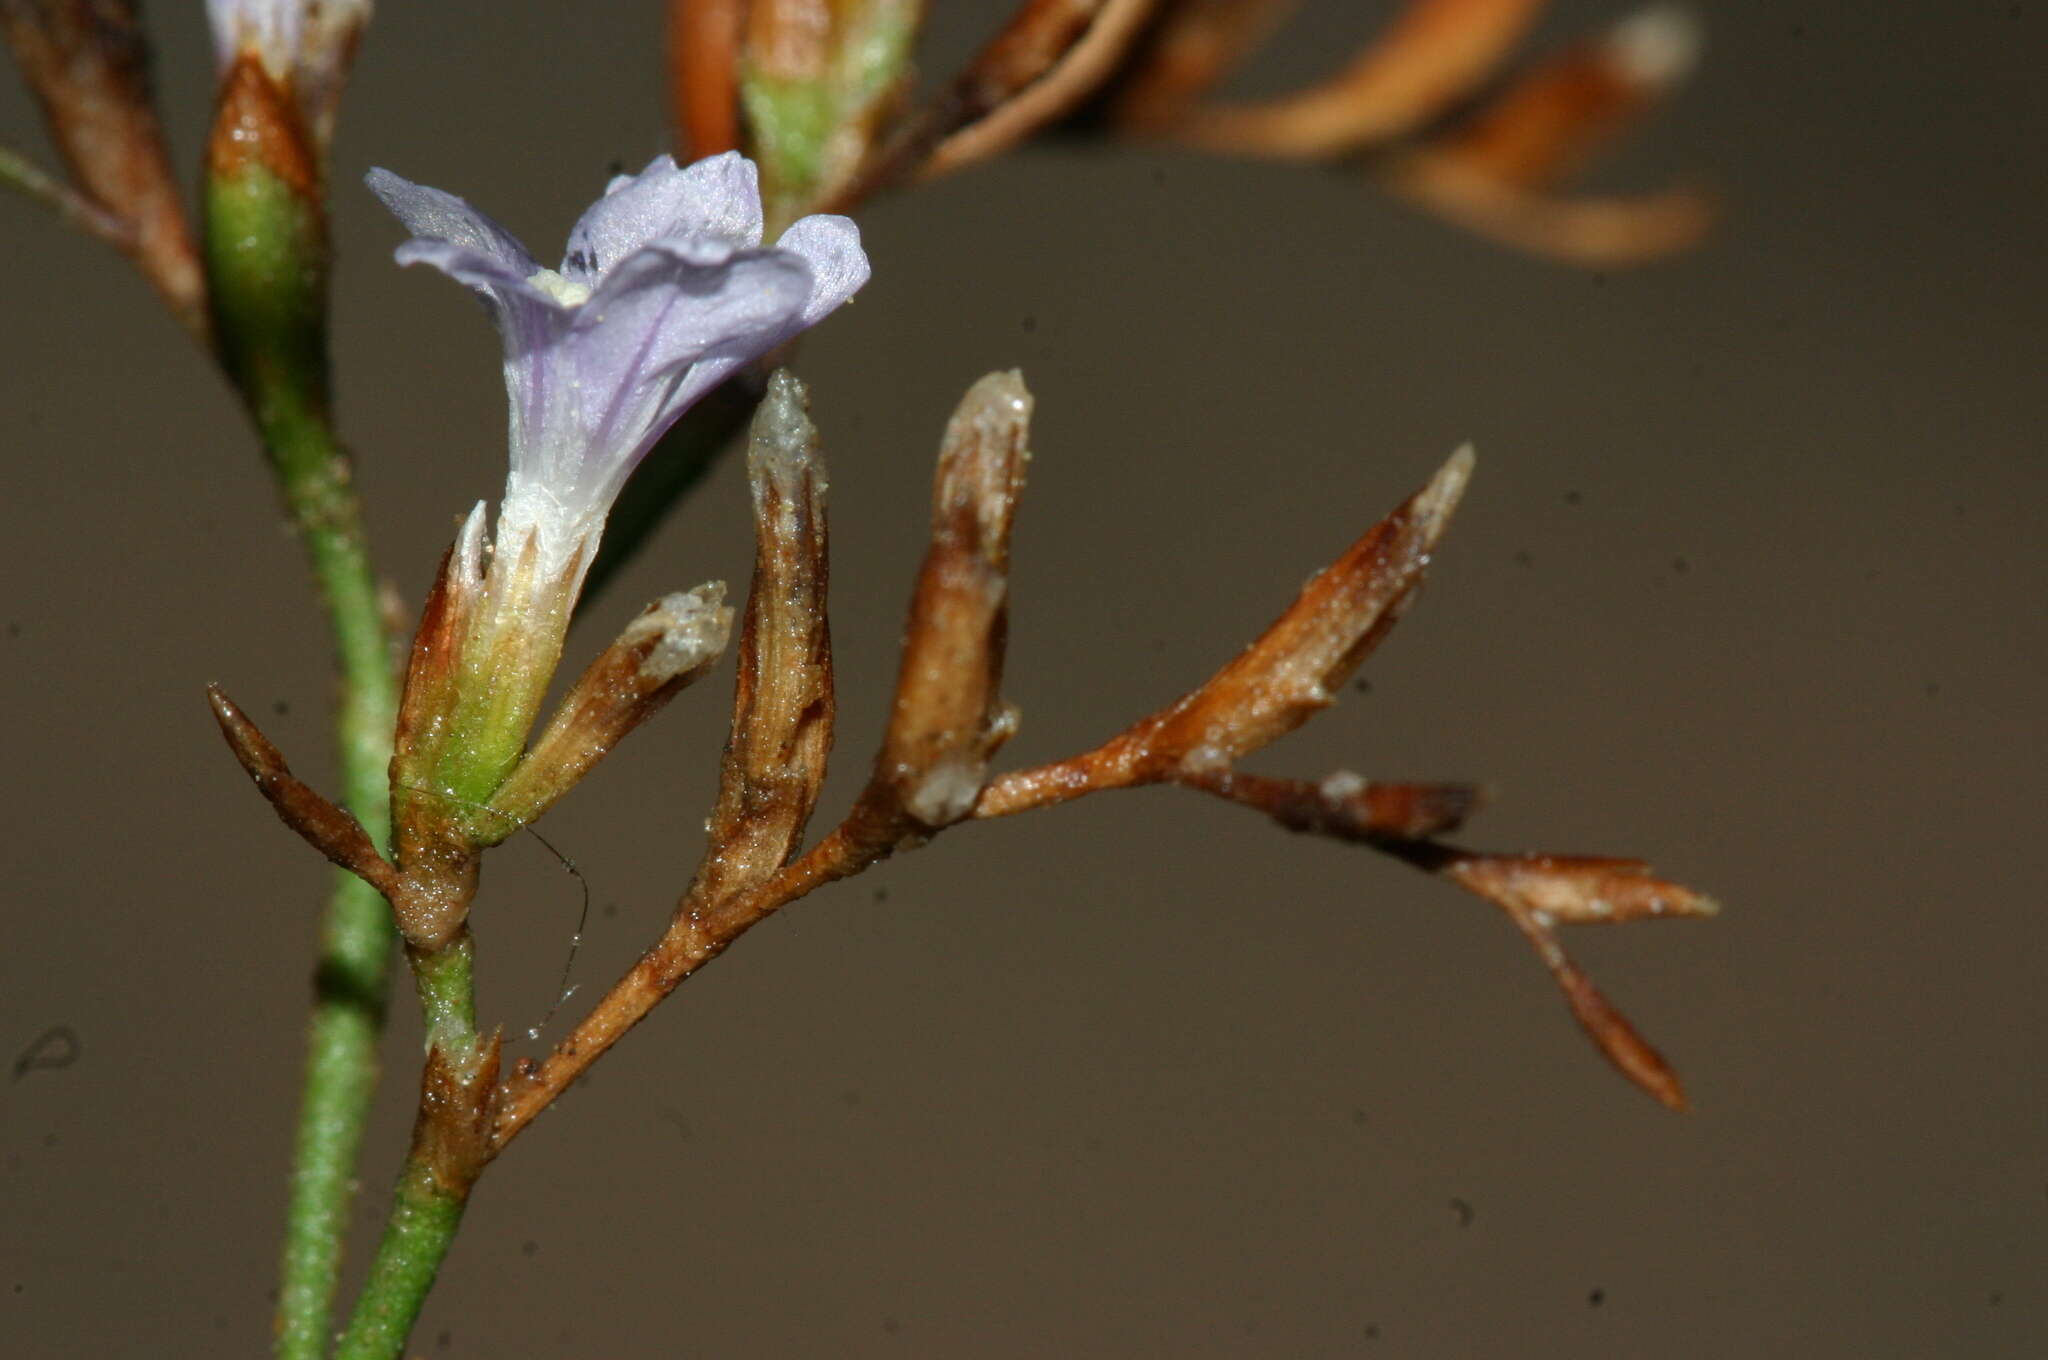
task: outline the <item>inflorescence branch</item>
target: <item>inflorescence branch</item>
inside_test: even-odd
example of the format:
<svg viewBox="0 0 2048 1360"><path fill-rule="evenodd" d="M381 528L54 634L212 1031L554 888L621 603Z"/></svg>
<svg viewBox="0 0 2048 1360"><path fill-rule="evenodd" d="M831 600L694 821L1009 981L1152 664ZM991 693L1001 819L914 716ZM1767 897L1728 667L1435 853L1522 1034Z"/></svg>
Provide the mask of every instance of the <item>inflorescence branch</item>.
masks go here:
<svg viewBox="0 0 2048 1360"><path fill-rule="evenodd" d="M1004 816L1109 789L1174 784L1260 811L1287 829L1360 843L1465 888L1501 908L1536 949L1585 1031L1629 1078L1669 1107L1684 1104L1675 1074L1563 952L1560 926L1713 914L1714 903L1628 859L1472 852L1442 842L1482 801L1472 785L1375 782L1343 770L1312 781L1246 773L1237 764L1324 709L1412 601L1472 470L1467 450L1316 578L1263 635L1196 689L1079 756L992 777L989 764L1018 721L1003 695L1010 531L1026 465L1030 399L1016 373L984 377L959 405L941 445L929 547L914 588L894 701L867 786L835 827L802 849L835 733L823 458L800 383L771 369L796 335L841 305L868 277L851 210L876 194L984 163L1058 125L1224 154L1352 165L1403 200L1479 234L1558 260L1614 264L1663 256L1698 241L1714 214L1710 195L1689 185L1640 196L1582 195L1561 187L1675 89L1696 59L1698 27L1685 9L1657 3L1549 58L1512 68L1544 0L1409 0L1384 32L1327 80L1270 100L1229 102L1213 93L1285 18L1291 0L1023 0L958 74L918 96L910 71L924 0L669 0L669 61L678 131L705 159L616 177L577 227L558 272L459 198L376 171L370 184L413 233L398 258L439 269L486 297L504 332L513 416L512 476L493 533L480 505L445 560L415 637L401 698L348 456L332 430L327 342L327 144L370 0L209 0L220 79L197 220L182 204L153 98L136 0L0 0L0 31L43 110L62 176L0 148L0 180L125 253L236 387L261 437L329 611L342 669L340 805L300 781L247 715L215 688L209 700L231 748L281 818L346 872L325 926L279 1313L280 1355L323 1354L396 921L429 1024L418 1119L386 1235L340 1355L396 1356L482 1169L605 1050L691 974L780 907L965 821ZM705 856L664 934L546 1058L500 1071L501 1036L476 1025L469 918L484 853L540 816L723 652L734 620L717 582L651 604L585 671L537 737L532 731L613 503L631 472L687 411L677 458L637 485L660 489L619 517L605 572L702 467L765 385L748 444L758 548L740 629L735 704Z"/></svg>
<svg viewBox="0 0 2048 1360"><path fill-rule="evenodd" d="M1697 244L1716 215L1713 195L1689 183L1643 194L1580 194L1562 188L1618 136L1667 101L1698 57L1699 22L1680 4L1654 3L1555 55L1517 66L1516 54L1546 7L1545 0L1411 0L1332 77L1276 98L1230 102L1212 93L1282 25L1292 0L1023 0L962 69L921 98L911 96L900 49L872 41L914 27L922 6L913 0L670 0L670 70L678 135L701 155L739 146L761 161L783 221L802 211L850 212L875 194L989 162L1057 124L1224 155L1351 165L1411 205L1499 242L1558 260L1609 266L1659 258ZM886 49L893 55L870 70L860 62Z"/></svg>
<svg viewBox="0 0 2048 1360"><path fill-rule="evenodd" d="M993 374L972 387L941 442L930 543L914 589L894 701L869 783L840 823L799 855L833 741L834 700L826 594L826 469L801 385L785 372L776 374L753 425L748 459L758 541L754 578L741 623L732 725L703 860L663 936L544 1060L522 1060L489 1095L492 1157L677 985L776 909L961 822L1006 816L1111 789L1174 784L1258 810L1288 829L1362 844L1463 887L1500 907L1532 942L1592 1040L1632 1080L1669 1106L1684 1104L1676 1075L1571 962L1555 937L1561 925L1712 915L1714 903L1628 859L1472 852L1441 842L1481 804L1472 785L1375 782L1343 770L1312 781L1245 773L1238 763L1327 708L1412 602L1471 475L1473 454L1461 449L1425 486L1318 574L1260 637L1194 690L1079 756L991 777L988 764L1017 722L1002 693L1010 531L1026 465L1030 399L1016 374ZM468 915L478 843L449 890L440 865L425 917L404 872L384 862L353 823L298 782L238 710L216 695L216 710L237 752L281 816L330 858L362 873L390 897L411 938L440 939ZM568 770L546 783L557 794L588 770L584 755L611 746L631 726L606 717L598 734L566 715L615 712L617 699L593 700L590 676L625 673L617 657L644 651L651 626L642 620L592 668L520 767ZM653 691L662 700L709 663L702 649ZM430 607L419 645L440 632L442 609ZM521 825L543 807L536 801L521 804Z"/></svg>

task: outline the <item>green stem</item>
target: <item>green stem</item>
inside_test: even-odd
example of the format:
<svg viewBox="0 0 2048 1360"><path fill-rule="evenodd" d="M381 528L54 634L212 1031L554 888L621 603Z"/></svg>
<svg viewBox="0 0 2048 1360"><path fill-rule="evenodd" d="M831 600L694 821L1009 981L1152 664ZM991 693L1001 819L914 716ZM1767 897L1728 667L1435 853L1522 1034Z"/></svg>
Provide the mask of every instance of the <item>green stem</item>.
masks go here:
<svg viewBox="0 0 2048 1360"><path fill-rule="evenodd" d="M366 882L338 873L322 926L281 1266L276 1353L287 1360L315 1360L325 1353L363 1132L378 1073L378 1044L386 1009L394 930L388 905ZM396 707L396 683L354 495L325 475L297 476L294 460L278 457L275 464L309 551L340 654L342 685L337 717L343 799L378 845L389 839L387 778ZM316 497L326 512L310 518L304 508ZM332 512L345 506L346 517L338 524Z"/></svg>
<svg viewBox="0 0 2048 1360"><path fill-rule="evenodd" d="M475 1047L476 1031L473 974L473 938L465 925L448 947L429 953L408 950L425 1024L425 1044L451 1054L467 1052Z"/></svg>
<svg viewBox="0 0 2048 1360"><path fill-rule="evenodd" d="M445 1186L417 1151L405 1164L399 1180L392 1209L373 1267L349 1326L335 1352L336 1360L397 1360L441 1264L454 1239L467 1203L468 1186Z"/></svg>
<svg viewBox="0 0 2048 1360"><path fill-rule="evenodd" d="M15 190L47 207L61 216L73 217L78 197L69 187L11 148L0 146L0 186Z"/></svg>
<svg viewBox="0 0 2048 1360"><path fill-rule="evenodd" d="M291 1174L276 1323L276 1354L286 1360L316 1360L325 1353L367 1111L378 1078L377 1047L388 992L389 912L382 898L350 877L337 883L324 920L314 1005L307 1029L307 1057Z"/></svg>
<svg viewBox="0 0 2048 1360"><path fill-rule="evenodd" d="M80 228L121 250L133 252L137 233L131 222L100 206L82 193L56 178L10 148L0 146L0 188L12 189L48 208L67 224ZM173 307L181 321L190 320L173 301Z"/></svg>
<svg viewBox="0 0 2048 1360"><path fill-rule="evenodd" d="M480 1046L475 1028L472 937L465 928L451 945L433 952L408 951L425 1021L429 1054L412 1148L401 1171L383 1237L353 1315L335 1353L337 1360L397 1360L459 1227L471 1188L489 1156L490 1110L496 1078L496 1044Z"/></svg>
<svg viewBox="0 0 2048 1360"><path fill-rule="evenodd" d="M292 183L251 162L232 175L214 174L206 185L208 281L220 362L242 396L264 444L290 517L307 552L336 646L341 682L336 722L342 799L379 845L389 841L388 771L397 700L393 657L346 452L331 432L326 331L326 242L320 207ZM394 930L386 904L367 884L339 876L323 919L280 1279L276 1353L287 1360L313 1360L325 1353L357 1159L377 1072L377 1043L385 1013Z"/></svg>

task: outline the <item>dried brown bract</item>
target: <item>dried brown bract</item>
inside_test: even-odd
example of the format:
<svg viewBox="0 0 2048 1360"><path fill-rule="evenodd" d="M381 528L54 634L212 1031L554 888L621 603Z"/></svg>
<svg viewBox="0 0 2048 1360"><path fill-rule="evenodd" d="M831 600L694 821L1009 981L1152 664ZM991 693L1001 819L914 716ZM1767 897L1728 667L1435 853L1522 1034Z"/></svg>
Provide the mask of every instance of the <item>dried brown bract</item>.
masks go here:
<svg viewBox="0 0 2048 1360"><path fill-rule="evenodd" d="M936 138L916 174L924 179L963 169L1001 155L1076 110L1098 93L1126 60L1157 7L1157 0L1041 0L1027 5L963 77L956 89L972 91L974 97L939 106L949 114L938 121L945 134Z"/></svg>
<svg viewBox="0 0 2048 1360"><path fill-rule="evenodd" d="M1562 924L1609 924L1663 917L1710 917L1719 911L1714 901L1683 886L1656 878L1647 864L1637 860L1602 857L1513 854L1478 854L1456 851L1437 872L1512 912Z"/></svg>
<svg viewBox="0 0 2048 1360"><path fill-rule="evenodd" d="M1341 770L1316 782L1236 771L1234 762L1292 730L1329 704L1358 663L1383 639L1411 600L1471 473L1471 451L1462 449L1431 482L1314 579L1268 631L1201 687L1089 752L1004 776L986 786L976 816L1004 816L1102 791L1165 780L1258 810L1290 830L1363 844L1466 887L1500 906L1536 946L1588 1035L1630 1079L1673 1109L1684 1103L1675 1074L1566 957L1553 932L1557 923L1620 922L1663 916L1709 916L1717 909L1709 898L1654 876L1640 861L1579 856L1494 855L1456 849L1431 839L1456 829L1483 801L1479 788L1466 784L1383 783Z"/></svg>
<svg viewBox="0 0 2048 1360"><path fill-rule="evenodd" d="M1308 583L1297 600L1267 631L1198 690L1136 726L1116 743L1150 777L1225 767L1294 730L1335 701L1335 695L1399 619L1420 586L1434 548L1447 528L1469 480L1475 459L1469 446L1453 455L1426 486Z"/></svg>
<svg viewBox="0 0 2048 1360"><path fill-rule="evenodd" d="M1283 23L1292 0L1022 0L970 62L921 102L876 101L832 150L807 206L846 212L877 192L989 161L1083 110L1091 128L1223 154L1308 161L1357 161L1384 187L1417 206L1503 243L1563 260L1610 265L1650 259L1691 246L1712 222L1713 200L1703 191L1685 186L1641 195L1579 197L1557 193L1557 185L1670 95L1695 60L1699 25L1684 8L1654 4L1558 56L1516 73L1514 55L1546 7L1543 0L1412 0L1333 77L1277 98L1235 103L1212 100L1211 91ZM783 78L828 87L823 52L854 21L824 0L677 0L671 29L678 115L700 153L738 144L773 164L780 121L760 90Z"/></svg>
<svg viewBox="0 0 2048 1360"><path fill-rule="evenodd" d="M1299 0L1170 0L1146 37L1145 59L1134 64L1114 92L1114 118L1125 131L1141 134L1171 128L1199 98L1227 77L1281 25Z"/></svg>
<svg viewBox="0 0 2048 1360"><path fill-rule="evenodd" d="M1481 807L1486 797L1477 785L1371 781L1351 771L1337 771L1319 781L1280 778L1224 769L1181 772L1174 782L1255 808L1289 830L1367 844L1420 840L1454 831Z"/></svg>
<svg viewBox="0 0 2048 1360"><path fill-rule="evenodd" d="M906 630L891 720L876 762L873 795L927 831L953 824L972 812L993 754L1016 729L1016 713L1003 701L1000 690L1007 634L1011 529L1024 478L1031 399L1017 372L990 374L972 387L946 429L935 482L931 542L918 576Z"/></svg>
<svg viewBox="0 0 2048 1360"><path fill-rule="evenodd" d="M1682 9L1647 9L1528 72L1473 115L1435 137L1386 157L1378 169L1383 184L1408 200L1491 239L1557 258L1592 264L1626 263L1669 255L1698 243L1712 224L1716 205L1710 192L1688 184L1637 196L1581 196L1553 192L1667 96L1693 64L1699 43L1696 22Z"/></svg>
<svg viewBox="0 0 2048 1360"><path fill-rule="evenodd" d="M478 1174L494 1153L490 1138L491 1099L498 1083L502 1046L501 1038L493 1033L474 1052L450 1054L437 1045L429 1048L422 1075L422 1088L413 1131L414 1163L433 1179L435 1192L458 1199L466 1198Z"/></svg>
<svg viewBox="0 0 2048 1360"><path fill-rule="evenodd" d="M490 806L505 819L506 831L534 820L593 769L625 737L711 668L726 646L733 611L724 605L725 583L713 582L651 603L589 667L570 690L553 720L493 797Z"/></svg>
<svg viewBox="0 0 2048 1360"><path fill-rule="evenodd" d="M335 864L360 876L388 895L396 890L396 875L354 816L317 793L293 775L281 752L217 685L208 687L208 698L218 724L232 751L283 822Z"/></svg>
<svg viewBox="0 0 2048 1360"><path fill-rule="evenodd" d="M42 110L46 125L70 176L69 187L46 183L44 190L69 217L129 255L182 324L203 342L208 330L203 277L196 244L186 218L151 91L148 48L133 0L0 0L0 28Z"/></svg>
<svg viewBox="0 0 2048 1360"><path fill-rule="evenodd" d="M1453 455L1429 483L1311 580L1297 599L1261 636L1201 686L1097 748L1063 762L1006 776L986 791L976 812L980 817L1001 816L1096 791L1216 772L1292 731L1335 701L1338 690L1397 621L1420 585L1434 546L1443 534L1469 479L1475 458L1468 447Z"/></svg>
<svg viewBox="0 0 2048 1360"><path fill-rule="evenodd" d="M1638 861L1582 856L1490 855L1430 844L1410 859L1498 905L1532 943L1586 1034L1624 1075L1669 1108L1684 1109L1686 1101L1678 1076L1662 1056L1571 960L1556 937L1556 925L1615 923L1669 917L1707 918L1718 913L1718 903L1684 886L1653 877L1649 866Z"/></svg>
<svg viewBox="0 0 2048 1360"><path fill-rule="evenodd" d="M853 875L962 821L1009 815L1112 789L1167 781L1253 808L1291 830L1361 843L1461 885L1500 905L1538 948L1584 1028L1626 1075L1667 1105L1683 1104L1675 1074L1566 958L1553 933L1560 922L1711 914L1712 903L1633 860L1471 853L1432 839L1458 828L1483 800L1476 785L1370 781L1344 770L1313 782L1240 772L1234 764L1321 712L1410 604L1469 479L1474 457L1461 449L1425 486L1313 579L1267 631L1201 687L1080 756L990 778L987 764L1017 721L1002 696L1011 529L1027 456L1030 400L1016 374L990 374L971 389L946 429L935 484L930 543L914 588L893 706L869 783L840 823L805 852L795 853L831 743L831 664L824 619L823 471L799 384L778 373L755 425L750 460L755 492L758 558L743 629L733 726L704 860L668 931L545 1059L509 1076L498 1097L493 1148L501 1148L663 998L762 919L827 883Z"/></svg>
<svg viewBox="0 0 2048 1360"><path fill-rule="evenodd" d="M1177 107L1168 104L1154 87L1120 106L1130 125L1201 148L1237 154L1320 160L1383 144L1423 129L1495 72L1544 7L1543 0L1412 0L1374 42L1360 51L1342 71L1324 82L1280 98L1241 105L1200 105L1195 99L1205 89L1184 79L1176 84L1182 98ZM1171 19L1160 36L1157 60L1171 60L1179 41ZM1189 21L1215 23L1197 7L1189 7ZM1212 67L1207 74L1212 81L1225 71Z"/></svg>
<svg viewBox="0 0 2048 1360"><path fill-rule="evenodd" d="M217 689L211 693L216 716L242 763L285 820L329 857L373 884L391 905L399 931L412 950L431 954L461 939L477 889L483 853L540 817L638 727L711 667L725 646L732 619L721 582L666 596L645 609L573 684L546 729L526 747L524 723L500 714L509 685L492 680L542 664L529 648L505 641L519 621L493 617L494 600L484 587L482 506L477 507L443 559L413 638L397 720L390 774L394 819L394 856L387 862L353 819L291 777L280 754ZM473 758L473 736L478 730L508 732L521 744L505 757ZM799 593L789 606L821 630L822 611ZM509 572L530 573L534 551L529 542ZM822 562L822 538L813 545Z"/></svg>
<svg viewBox="0 0 2048 1360"><path fill-rule="evenodd" d="M808 394L785 369L774 374L751 430L747 458L756 530L756 560L739 646L733 716L705 855L683 911L706 913L781 869L799 844L823 781L832 741L835 704L831 641L827 613L827 475L818 433L807 414Z"/></svg>
<svg viewBox="0 0 2048 1360"><path fill-rule="evenodd" d="M780 889L822 786L833 735L835 704L827 598L827 477L819 435L807 414L808 394L792 373L775 372L750 430L747 458L756 536L754 572L742 622L732 718L702 859L665 932L544 1062L523 1065L503 1084L494 1136L497 1147L510 1140L581 1072L699 967L782 903L809 889Z"/></svg>

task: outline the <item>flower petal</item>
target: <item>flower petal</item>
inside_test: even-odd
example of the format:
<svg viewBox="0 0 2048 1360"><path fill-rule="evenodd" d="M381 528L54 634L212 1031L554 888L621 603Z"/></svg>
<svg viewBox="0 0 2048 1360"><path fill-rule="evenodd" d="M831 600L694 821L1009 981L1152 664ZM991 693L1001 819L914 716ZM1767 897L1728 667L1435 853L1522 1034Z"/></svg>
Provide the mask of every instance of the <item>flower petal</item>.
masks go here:
<svg viewBox="0 0 2048 1360"><path fill-rule="evenodd" d="M571 232L561 273L565 278L593 287L632 253L662 237L714 237L740 249L759 246L762 230L762 212L754 163L732 151L679 168L667 154L656 157L638 176L613 178L604 197L587 210Z"/></svg>
<svg viewBox="0 0 2048 1360"><path fill-rule="evenodd" d="M592 544L605 512L640 458L689 406L745 364L788 340L844 302L869 276L856 227L844 217L815 216L793 226L777 247L761 249L762 216L755 167L730 152L683 168L659 156L638 175L616 177L574 229L561 275L542 270L512 235L459 198L376 170L368 184L416 236L398 250L399 262L431 264L483 296L494 310L505 346L504 368L511 408L511 469L499 528L528 526L542 545Z"/></svg>
<svg viewBox="0 0 2048 1360"><path fill-rule="evenodd" d="M421 240L444 243L476 252L524 281L541 268L514 235L457 196L412 182L381 168L373 168L365 177L366 184L413 235Z"/></svg>
<svg viewBox="0 0 2048 1360"><path fill-rule="evenodd" d="M480 293L492 295L499 290L550 309L561 310L562 304L531 282L531 277L508 267L496 257L471 247L438 240L414 237L400 244L394 251L394 258L400 265L427 264Z"/></svg>
<svg viewBox="0 0 2048 1360"><path fill-rule="evenodd" d="M414 238L399 246L394 256L401 265L419 263L434 267L480 294L490 307L501 335L513 447L544 442L551 404L575 398L559 389L564 377L558 352L564 336L569 332L574 313L487 254L445 242Z"/></svg>
<svg viewBox="0 0 2048 1360"><path fill-rule="evenodd" d="M579 389L584 396L585 474L603 486L622 484L633 463L689 405L740 365L796 334L814 281L802 259L777 250L728 251L715 242L664 241L637 251L622 262L576 317L570 342Z"/></svg>
<svg viewBox="0 0 2048 1360"><path fill-rule="evenodd" d="M814 280L812 293L802 312L801 326L807 329L846 301L870 278L870 265L862 249L858 227L849 217L820 214L804 217L785 230L774 248L800 256L810 269Z"/></svg>
<svg viewBox="0 0 2048 1360"><path fill-rule="evenodd" d="M653 243L624 259L574 318L578 354L610 353L612 368L583 366L586 381L625 375L629 368L648 376L691 361L711 348L733 347L752 353L778 342L798 323L815 282L806 263L794 254L773 249L731 250L714 241L670 239Z"/></svg>
<svg viewBox="0 0 2048 1360"><path fill-rule="evenodd" d="M571 325L573 311L484 253L449 243L416 239L400 244L393 256L402 266L417 263L432 266L481 295L491 307L505 346L508 367L516 360L537 355L556 344Z"/></svg>

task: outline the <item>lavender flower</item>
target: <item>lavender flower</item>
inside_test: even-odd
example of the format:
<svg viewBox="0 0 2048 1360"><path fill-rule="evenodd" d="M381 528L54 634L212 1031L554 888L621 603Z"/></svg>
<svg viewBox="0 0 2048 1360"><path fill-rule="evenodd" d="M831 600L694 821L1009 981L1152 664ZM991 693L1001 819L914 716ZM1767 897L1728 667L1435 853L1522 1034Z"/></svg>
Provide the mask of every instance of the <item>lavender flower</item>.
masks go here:
<svg viewBox="0 0 2048 1360"><path fill-rule="evenodd" d="M398 262L430 264L479 293L491 307L502 335L510 414L511 467L495 539L499 561L533 547L537 580L553 580L563 571L580 583L612 503L638 461L680 415L737 369L823 319L866 281L870 270L851 219L817 214L792 224L773 247L761 246L762 212L755 165L735 152L680 167L663 154L636 176L617 176L572 230L561 269L543 269L510 233L457 197L374 169L367 183L415 236L397 249Z"/></svg>
<svg viewBox="0 0 2048 1360"><path fill-rule="evenodd" d="M739 368L821 320L864 283L870 272L853 222L840 216L810 216L793 224L773 247L762 247L762 211L754 164L734 153L681 167L662 155L637 176L615 178L573 229L560 271L542 268L508 232L458 198L375 169L368 184L414 234L396 251L399 262L429 264L476 291L492 309L503 340L510 418L510 472L486 566L484 507L479 503L461 530L414 656L393 770L401 857L431 856L452 807L486 804L514 769L560 656L564 633L612 505L637 462L685 411Z"/></svg>

